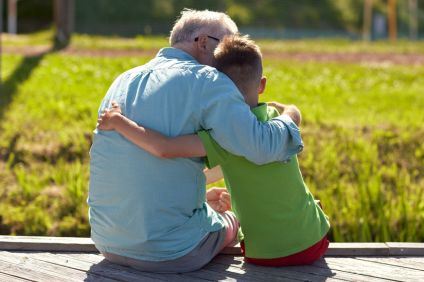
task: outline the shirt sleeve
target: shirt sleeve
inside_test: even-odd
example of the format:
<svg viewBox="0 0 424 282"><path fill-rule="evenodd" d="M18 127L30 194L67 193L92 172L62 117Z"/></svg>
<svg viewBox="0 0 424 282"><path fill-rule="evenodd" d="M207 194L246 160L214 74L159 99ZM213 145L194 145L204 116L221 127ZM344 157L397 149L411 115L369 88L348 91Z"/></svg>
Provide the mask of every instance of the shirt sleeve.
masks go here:
<svg viewBox="0 0 424 282"><path fill-rule="evenodd" d="M295 124L288 116L284 115L275 118L267 122L259 122L253 114L235 85L230 79L223 74L220 73L209 78L203 89L201 97L201 106L202 110L201 121L202 128L209 130L210 134L214 140L226 150L235 155L242 156L254 163L259 165L276 161L286 161L302 150L303 144L298 127Z"/></svg>
<svg viewBox="0 0 424 282"><path fill-rule="evenodd" d="M229 154L229 153L220 147L213 139L210 135L208 131L199 131L197 134L201 140L203 145L205 148L207 156L206 155L205 161L208 168L212 168L216 166L224 164L228 158Z"/></svg>
<svg viewBox="0 0 424 282"><path fill-rule="evenodd" d="M119 103L121 99L122 94L124 91L123 85L125 84L125 73L120 75L114 80L114 81L109 88L98 110L98 116L100 116L102 112L106 109L111 108L112 101L115 101L120 104L122 110L125 115L125 106L123 103Z"/></svg>

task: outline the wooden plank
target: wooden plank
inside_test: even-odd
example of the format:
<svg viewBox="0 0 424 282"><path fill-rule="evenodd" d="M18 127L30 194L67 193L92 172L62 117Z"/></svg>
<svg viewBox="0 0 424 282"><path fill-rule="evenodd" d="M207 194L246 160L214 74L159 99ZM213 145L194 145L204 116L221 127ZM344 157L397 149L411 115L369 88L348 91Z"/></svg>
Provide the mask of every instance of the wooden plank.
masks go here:
<svg viewBox="0 0 424 282"><path fill-rule="evenodd" d="M162 279L166 281L182 281L180 282L187 281L210 281L210 276L206 279L201 276L195 275L191 275L191 273L169 274L157 274L153 273L141 272L145 275L148 275L153 278ZM97 263L105 259L101 254L92 254L70 253L62 253L58 255L61 255L66 257L70 257L84 261L90 262ZM111 268L118 269L133 269L127 267L123 266L117 264L109 263ZM135 271L139 271L137 270L134 269Z"/></svg>
<svg viewBox="0 0 424 282"><path fill-rule="evenodd" d="M0 260L11 265L17 265L31 269L40 273L46 274L62 281L66 280L69 281L81 281L86 279L90 276L93 276L90 278L98 279L103 277L95 275L89 275L85 272L65 267L52 263L40 261L29 256L31 254L19 253L0 252Z"/></svg>
<svg viewBox="0 0 424 282"><path fill-rule="evenodd" d="M0 281L15 282L32 281L34 280L30 280L18 277L11 275L5 274L0 272Z"/></svg>
<svg viewBox="0 0 424 282"><path fill-rule="evenodd" d="M115 270L116 271L120 271L132 273L138 275L144 279L144 276L155 280L172 281L182 281L180 282L189 281L206 281L201 279L194 279L190 277L186 277L185 274L170 274L154 273L144 272L133 268L112 263L104 259L102 255L89 254L67 253L56 253L55 255L62 257L66 259L68 258L75 261L79 261L83 263L90 263L103 266L103 267Z"/></svg>
<svg viewBox="0 0 424 282"><path fill-rule="evenodd" d="M43 261L53 263L89 273L98 275L104 278L123 281L131 281L143 279L145 281L155 281L162 280L158 278L153 279L149 276L145 276L143 272L136 271L129 268L124 268L118 269L110 267L110 263L103 261L96 263L87 262L74 259L71 257L66 257L55 254L42 252L44 253L29 253L30 257Z"/></svg>
<svg viewBox="0 0 424 282"><path fill-rule="evenodd" d="M323 266L308 265L308 266L275 267L265 267L257 266L252 264L244 263L242 257L236 257L232 258L224 255L220 255L211 262L216 263L221 263L226 265L230 264L237 267L261 273L272 273L276 275L283 275L292 279L300 279L304 281L319 281L323 280L328 281L338 281L342 280L349 281L387 281L387 280L375 278L363 275L354 274L346 272L331 269L323 263Z"/></svg>
<svg viewBox="0 0 424 282"><path fill-rule="evenodd" d="M424 277L422 271L419 271L411 269L407 269L400 267L389 265L385 265L373 262L359 260L357 259L341 257L335 258L325 258L325 263L330 269L339 270L352 273L359 274L382 279L401 281L423 281ZM318 262L314 263L314 265L322 264L322 260Z"/></svg>
<svg viewBox="0 0 424 282"><path fill-rule="evenodd" d="M11 263L7 261L4 261L0 256L0 273L6 274L14 276L32 281L51 281L53 282L58 281L62 281L65 279L62 277L57 277L57 275L53 275L44 272L39 269L34 269L27 265L23 265Z"/></svg>
<svg viewBox="0 0 424 282"><path fill-rule="evenodd" d="M238 256L242 255L240 244L237 244L237 245L230 247L226 247L220 252L221 254L232 255Z"/></svg>
<svg viewBox="0 0 424 282"><path fill-rule="evenodd" d="M264 272L260 273L250 271L247 275L245 272L238 267L231 265L232 261L228 261L224 264L217 264L213 262L204 267L203 270L188 273L180 274L184 277L188 277L201 279L205 280L219 280L223 279L223 273L225 273L226 279L241 279L239 275L243 274L243 280L257 280L261 278L270 281L285 281L289 280L293 281L296 276L290 275L291 279L285 278L285 276L280 273L276 273L272 275L267 275L265 270L265 276ZM84 260L92 261L96 262L104 258L100 255L88 254L64 254L62 255L74 257ZM165 278L170 278L168 279L174 281L173 277L166 276ZM225 256L226 257L231 258L231 256ZM219 272L218 274L214 272Z"/></svg>
<svg viewBox="0 0 424 282"><path fill-rule="evenodd" d="M10 250L33 251L41 251L58 252L62 251L73 252L92 252L99 253L94 244L91 238L73 237L61 237L39 236L0 236L0 250ZM239 243L237 246L224 248L223 252L230 254L241 254Z"/></svg>
<svg viewBox="0 0 424 282"><path fill-rule="evenodd" d="M424 244L422 243L403 243L393 242L389 242L385 244L388 246L390 250L389 255L394 256L424 256Z"/></svg>
<svg viewBox="0 0 424 282"><path fill-rule="evenodd" d="M68 251L91 252L98 252L94 245L93 241L89 238L65 237L32 236L0 236L0 250L14 250L37 251Z"/></svg>
<svg viewBox="0 0 424 282"><path fill-rule="evenodd" d="M238 280L242 280L247 279L245 280L260 281L303 281L297 277L293 277L289 278L282 272L278 273L278 274L266 272L261 272L255 271L251 269L237 267L230 264L225 265L225 264L214 263L212 262L204 267L205 270L211 270L219 273L222 275Z"/></svg>
<svg viewBox="0 0 424 282"><path fill-rule="evenodd" d="M63 251L72 252L92 252L99 253L95 247L93 241L89 238L67 237L28 236L0 236L0 250L42 251L59 252ZM391 242L387 243L331 243L326 254L327 257L338 256L424 256L424 243L398 243ZM233 247L227 247L220 253L235 255L241 255L240 244Z"/></svg>
<svg viewBox="0 0 424 282"><path fill-rule="evenodd" d="M330 243L329 249L326 253L325 257L336 256L382 256L389 255L389 250L388 246L384 243Z"/></svg>
<svg viewBox="0 0 424 282"><path fill-rule="evenodd" d="M411 257L401 257L402 260L405 260L415 262L420 264L424 264L424 257L417 257L413 256Z"/></svg>
<svg viewBox="0 0 424 282"><path fill-rule="evenodd" d="M400 267L405 268L413 269L423 271L423 276L424 274L424 257L421 263L414 261L408 260L408 258L396 257L358 257L355 259L366 261L370 261L379 263L384 264L396 266Z"/></svg>

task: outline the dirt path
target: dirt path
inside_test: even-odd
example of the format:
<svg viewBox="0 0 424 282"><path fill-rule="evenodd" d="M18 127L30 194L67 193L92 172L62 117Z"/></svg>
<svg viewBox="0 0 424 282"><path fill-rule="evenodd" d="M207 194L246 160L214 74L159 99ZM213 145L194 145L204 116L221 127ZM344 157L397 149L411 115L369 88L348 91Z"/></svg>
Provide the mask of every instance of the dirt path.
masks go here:
<svg viewBox="0 0 424 282"><path fill-rule="evenodd" d="M424 54L381 53L335 53L313 52L279 52L264 49L263 54L265 59L292 60L300 61L331 62L362 63L381 64L412 65L416 65L420 66L424 65ZM85 57L123 57L144 56L153 57L158 51L153 49L147 50L116 50L100 49L96 50L82 49L78 49L70 47L59 52L66 54ZM2 52L12 54L20 54L28 56L34 56L48 51L50 46L35 46L33 47L18 47L14 48L8 47L4 47Z"/></svg>

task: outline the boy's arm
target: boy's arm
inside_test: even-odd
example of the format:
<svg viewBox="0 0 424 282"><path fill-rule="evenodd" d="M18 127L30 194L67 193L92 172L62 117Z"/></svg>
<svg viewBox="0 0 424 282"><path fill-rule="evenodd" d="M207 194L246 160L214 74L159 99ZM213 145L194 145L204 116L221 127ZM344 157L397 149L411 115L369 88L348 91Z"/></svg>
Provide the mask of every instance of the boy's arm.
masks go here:
<svg viewBox="0 0 424 282"><path fill-rule="evenodd" d="M206 177L206 184L214 183L215 182L220 180L224 177L220 166L219 165L210 169L206 169L203 171Z"/></svg>
<svg viewBox="0 0 424 282"><path fill-rule="evenodd" d="M113 108L110 110L105 110L98 119L98 128L101 130L115 130L137 146L147 151L157 157L164 158L193 157L201 157L206 155L205 149L200 139L197 135L185 135L172 138L167 137L155 131L138 125L133 121L127 118L120 113L119 105L113 104Z"/></svg>

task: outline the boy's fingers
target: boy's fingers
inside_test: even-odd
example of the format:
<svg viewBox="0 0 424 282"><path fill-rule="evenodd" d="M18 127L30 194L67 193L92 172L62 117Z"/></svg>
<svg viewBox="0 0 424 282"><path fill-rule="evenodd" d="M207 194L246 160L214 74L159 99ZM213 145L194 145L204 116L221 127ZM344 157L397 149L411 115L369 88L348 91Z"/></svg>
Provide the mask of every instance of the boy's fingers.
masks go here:
<svg viewBox="0 0 424 282"><path fill-rule="evenodd" d="M229 193L225 192L224 192L222 193L221 194L221 200L228 202L232 201L231 200L231 197Z"/></svg>

